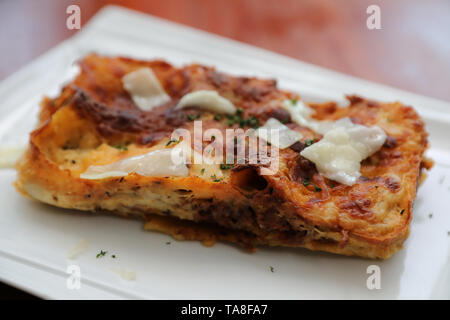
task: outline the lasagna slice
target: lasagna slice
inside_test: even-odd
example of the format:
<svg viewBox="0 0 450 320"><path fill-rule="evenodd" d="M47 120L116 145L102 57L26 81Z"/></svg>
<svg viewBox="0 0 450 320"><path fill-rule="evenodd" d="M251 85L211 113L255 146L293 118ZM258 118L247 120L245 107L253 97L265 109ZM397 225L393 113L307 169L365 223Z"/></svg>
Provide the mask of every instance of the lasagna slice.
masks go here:
<svg viewBox="0 0 450 320"><path fill-rule="evenodd" d="M250 250L260 245L294 247L300 247L346 255L385 259L401 248L408 235L414 201L423 169L430 169L433 163L423 156L428 144L424 123L413 108L399 103L382 103L355 96L348 96L349 107L338 107L336 103L306 104L297 94L279 89L275 80L231 76L201 65L195 64L177 68L161 60L141 61L119 57L103 57L91 53L79 62L81 71L73 81L65 85L57 98L43 98L37 128L31 133L28 149L16 165L18 176L15 186L23 195L54 206L94 212L111 213L145 220L145 229L169 233L177 239L199 240L208 246L219 240L237 243ZM196 131L201 126L203 134L195 144ZM260 129L270 129L275 135L271 138ZM227 133L240 133L229 138ZM256 149L250 145L252 141L257 143Z"/></svg>

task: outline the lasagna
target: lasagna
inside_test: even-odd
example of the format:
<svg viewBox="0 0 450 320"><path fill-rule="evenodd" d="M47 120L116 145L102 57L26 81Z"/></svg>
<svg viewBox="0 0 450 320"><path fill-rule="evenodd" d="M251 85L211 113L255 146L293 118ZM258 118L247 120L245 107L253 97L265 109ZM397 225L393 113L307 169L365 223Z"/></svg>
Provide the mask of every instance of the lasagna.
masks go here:
<svg viewBox="0 0 450 320"><path fill-rule="evenodd" d="M298 94L279 89L275 80L228 75L210 67L194 64L177 68L162 60L142 61L121 57L107 57L91 54L79 61L80 71L74 80L64 86L56 99L46 97L42 100L38 126L30 133L29 148L16 164L18 176L15 186L22 195L54 206L142 219L146 230L154 230L170 234L177 239L202 241L206 246L221 241L236 243L249 250L262 246L297 247L384 260L400 249L408 236L414 201L423 170L431 168L432 162L423 156L428 144L424 123L412 107L397 102L383 103L353 95L347 97L349 106L341 107L333 102L321 103L305 103Z"/></svg>

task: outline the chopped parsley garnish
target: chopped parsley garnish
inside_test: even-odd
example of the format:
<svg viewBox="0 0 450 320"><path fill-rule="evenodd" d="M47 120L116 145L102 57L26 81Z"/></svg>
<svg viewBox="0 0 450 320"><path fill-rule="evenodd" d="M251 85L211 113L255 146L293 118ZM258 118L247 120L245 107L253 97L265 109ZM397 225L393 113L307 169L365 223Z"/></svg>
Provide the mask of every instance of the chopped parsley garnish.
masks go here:
<svg viewBox="0 0 450 320"><path fill-rule="evenodd" d="M171 139L171 141L170 139L166 145L167 146L168 146L173 143L179 143L179 140Z"/></svg>
<svg viewBox="0 0 450 320"><path fill-rule="evenodd" d="M306 146L312 146L310 145L314 144L314 140L310 139L311 140L306 140L305 142Z"/></svg>
<svg viewBox="0 0 450 320"><path fill-rule="evenodd" d="M216 175L212 175L211 178L212 180L213 178L213 182L220 182L222 179L216 177Z"/></svg>
<svg viewBox="0 0 450 320"><path fill-rule="evenodd" d="M195 115L191 114L187 115L187 117L189 121L193 121L200 118L201 114L199 113Z"/></svg>
<svg viewBox="0 0 450 320"><path fill-rule="evenodd" d="M274 272L274 268L275 267L271 266L269 268L272 273Z"/></svg>
<svg viewBox="0 0 450 320"><path fill-rule="evenodd" d="M255 129L259 127L260 125L259 119L255 117L249 117L251 118L247 119L247 125Z"/></svg>
<svg viewBox="0 0 450 320"><path fill-rule="evenodd" d="M231 118L228 118L227 123L228 126L231 126L235 124L235 120L233 118L229 119Z"/></svg>
<svg viewBox="0 0 450 320"><path fill-rule="evenodd" d="M223 170L227 170L233 168L234 165L232 164L220 164L220 169Z"/></svg>
<svg viewBox="0 0 450 320"><path fill-rule="evenodd" d="M121 151L127 151L128 149L126 145L124 143L124 145L121 143L117 144L119 145L114 146L114 148L119 149Z"/></svg>
<svg viewBox="0 0 450 320"><path fill-rule="evenodd" d="M72 164L76 164L76 161L75 160L71 160Z"/></svg>
<svg viewBox="0 0 450 320"><path fill-rule="evenodd" d="M231 126L238 123L241 128L248 126L251 127L255 129L259 127L260 125L259 119L253 116L248 118L244 118L242 115L244 111L240 108L239 108L236 113L235 115L228 115L227 118L227 123L230 127Z"/></svg>
<svg viewBox="0 0 450 320"><path fill-rule="evenodd" d="M296 105L297 101L297 99L290 99L290 101L292 105Z"/></svg>
<svg viewBox="0 0 450 320"><path fill-rule="evenodd" d="M302 184L306 187L310 185L311 183L309 179L305 178L304 180L303 178ZM320 187L314 184L315 192L320 192L323 190Z"/></svg>
<svg viewBox="0 0 450 320"><path fill-rule="evenodd" d="M101 250L96 256L96 258L98 258L102 257L106 255L107 251L105 251Z"/></svg>
<svg viewBox="0 0 450 320"><path fill-rule="evenodd" d="M203 175L205 171L205 168L202 168L201 171L202 176Z"/></svg>
<svg viewBox="0 0 450 320"><path fill-rule="evenodd" d="M116 258L116 255L113 254L111 257L114 259Z"/></svg>
<svg viewBox="0 0 450 320"><path fill-rule="evenodd" d="M405 211L405 209L402 209L400 213L400 215L404 215L403 214Z"/></svg>
<svg viewBox="0 0 450 320"><path fill-rule="evenodd" d="M167 243L166 241L166 245L170 245L172 243L168 241Z"/></svg>
<svg viewBox="0 0 450 320"><path fill-rule="evenodd" d="M221 114L217 114L215 115L214 116L214 120L219 121L223 119L223 116Z"/></svg>
<svg viewBox="0 0 450 320"><path fill-rule="evenodd" d="M433 213L430 213L429 216L430 219L433 218Z"/></svg>

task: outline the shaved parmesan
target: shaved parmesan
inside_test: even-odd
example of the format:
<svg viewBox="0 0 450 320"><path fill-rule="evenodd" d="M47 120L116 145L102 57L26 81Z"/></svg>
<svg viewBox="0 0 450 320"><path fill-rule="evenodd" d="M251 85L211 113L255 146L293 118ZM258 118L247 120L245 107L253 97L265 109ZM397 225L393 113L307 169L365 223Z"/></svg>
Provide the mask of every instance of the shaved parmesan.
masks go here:
<svg viewBox="0 0 450 320"><path fill-rule="evenodd" d="M282 149L286 148L292 145L298 141L302 138L302 134L289 128L281 123L281 122L274 118L269 118L265 124L256 131L256 135L265 140L269 142L270 144ZM278 131L278 135L272 134L272 130Z"/></svg>
<svg viewBox="0 0 450 320"><path fill-rule="evenodd" d="M306 127L310 127L311 125L311 116L314 112L314 110L313 110L306 105L301 101L299 100L295 101L291 100L286 100L282 103L282 107L290 113L292 121L302 126Z"/></svg>
<svg viewBox="0 0 450 320"><path fill-rule="evenodd" d="M80 254L86 251L90 247L90 243L89 240L82 238L82 240L81 238L70 251L68 254L67 258L72 260L77 258Z"/></svg>
<svg viewBox="0 0 450 320"><path fill-rule="evenodd" d="M103 171L106 170L103 166L90 166L84 173L80 174L80 178L92 180L103 179L114 177L120 177L125 176L129 174L129 172L115 170L107 171Z"/></svg>
<svg viewBox="0 0 450 320"><path fill-rule="evenodd" d="M170 97L165 92L156 76L150 68L142 68L123 76L122 81L123 85L126 90L131 96L135 104L141 109L145 111L149 111L156 106L161 105L170 101Z"/></svg>
<svg viewBox="0 0 450 320"><path fill-rule="evenodd" d="M343 125L332 128L328 131L320 141L304 149L300 154L304 157L315 163L319 173L332 180L348 185L353 185L361 175L360 170L360 162L380 149L386 139L386 134L380 127L370 127L354 124L350 126L343 121Z"/></svg>
<svg viewBox="0 0 450 320"><path fill-rule="evenodd" d="M119 275L122 279L128 281L132 281L136 280L136 272L123 269L124 268L111 268L110 270L115 273Z"/></svg>
<svg viewBox="0 0 450 320"><path fill-rule="evenodd" d="M313 110L301 101L285 100L282 105L290 114L293 121L302 126L307 127L325 136L320 141L304 149L300 154L315 163L318 170L321 174L328 178L347 185L353 185L361 175L360 170L360 162L374 153L379 150L386 140L386 133L378 126L371 127L355 124L348 117L340 119L336 121L319 121L312 118Z"/></svg>
<svg viewBox="0 0 450 320"><path fill-rule="evenodd" d="M191 172L194 174L203 178L211 179L211 177L222 178L223 176L222 170L220 168L220 163L215 163L213 158L204 153L199 152L191 147L192 146L184 141L183 141L176 147L182 149L183 157L188 160L191 164Z"/></svg>
<svg viewBox="0 0 450 320"><path fill-rule="evenodd" d="M309 128L317 133L324 134L330 130L338 126L349 126L353 124L349 118L344 118L337 121L319 121L312 118L312 114L316 112L304 103L302 101L298 100L293 103L292 100L285 100L281 106L290 113L293 122L305 127Z"/></svg>
<svg viewBox="0 0 450 320"><path fill-rule="evenodd" d="M80 178L87 179L102 179L112 177L124 176L130 173L135 173L144 176L187 176L189 171L185 163L182 158L182 150L178 148L155 150L146 154L124 159L120 161L105 165L95 166L90 166L85 172L80 175Z"/></svg>
<svg viewBox="0 0 450 320"><path fill-rule="evenodd" d="M182 97L175 109L180 109L188 107L195 107L207 110L218 113L233 114L236 112L236 107L228 100L219 95L216 91L210 90L199 90L185 95Z"/></svg>

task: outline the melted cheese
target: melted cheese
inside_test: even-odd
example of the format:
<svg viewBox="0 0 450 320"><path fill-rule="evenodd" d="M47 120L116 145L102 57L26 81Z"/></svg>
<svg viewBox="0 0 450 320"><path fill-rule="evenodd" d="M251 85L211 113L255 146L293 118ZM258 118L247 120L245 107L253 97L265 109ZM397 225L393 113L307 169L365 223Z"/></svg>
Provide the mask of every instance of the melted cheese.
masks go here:
<svg viewBox="0 0 450 320"><path fill-rule="evenodd" d="M150 68L142 68L123 76L122 81L123 85L126 90L131 96L136 105L141 109L145 111L149 111L154 107L169 102L170 98L166 93L159 82L159 81L153 72Z"/></svg>
<svg viewBox="0 0 450 320"><path fill-rule="evenodd" d="M80 175L80 178L87 179L102 179L112 177L124 176L130 173L135 173L144 176L187 176L189 171L185 163L182 158L182 150L178 148L155 150L145 154L125 159L110 164L97 166L90 166L85 172Z"/></svg>
<svg viewBox="0 0 450 320"><path fill-rule="evenodd" d="M319 173L330 179L334 180L347 185L353 185L361 175L360 170L360 162L380 149L386 140L386 135L382 129L378 127L368 127L360 125L352 124L352 126L337 126L329 130L320 141L304 149L300 154L304 157L315 163Z"/></svg>
<svg viewBox="0 0 450 320"><path fill-rule="evenodd" d="M175 109L180 109L188 107L196 107L202 109L207 110L218 113L230 114L234 114L236 111L236 107L228 100L219 95L216 91L210 90L200 90L187 94L182 97Z"/></svg>
<svg viewBox="0 0 450 320"><path fill-rule="evenodd" d="M265 140L269 142L270 144L282 149L286 148L292 145L298 141L302 138L302 134L289 128L281 123L281 122L274 118L269 118L265 124L256 131L256 135ZM273 130L278 132L278 134L273 134Z"/></svg>

